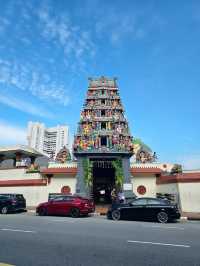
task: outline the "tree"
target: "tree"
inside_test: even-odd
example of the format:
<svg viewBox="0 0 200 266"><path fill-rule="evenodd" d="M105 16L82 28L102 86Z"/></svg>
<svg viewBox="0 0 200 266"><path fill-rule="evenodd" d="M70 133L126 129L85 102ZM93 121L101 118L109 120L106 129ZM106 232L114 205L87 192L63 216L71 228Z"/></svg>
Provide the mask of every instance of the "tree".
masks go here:
<svg viewBox="0 0 200 266"><path fill-rule="evenodd" d="M91 161L87 158L84 158L83 161L83 165L84 177L84 181L87 188L90 188L92 185L92 169L93 165Z"/></svg>

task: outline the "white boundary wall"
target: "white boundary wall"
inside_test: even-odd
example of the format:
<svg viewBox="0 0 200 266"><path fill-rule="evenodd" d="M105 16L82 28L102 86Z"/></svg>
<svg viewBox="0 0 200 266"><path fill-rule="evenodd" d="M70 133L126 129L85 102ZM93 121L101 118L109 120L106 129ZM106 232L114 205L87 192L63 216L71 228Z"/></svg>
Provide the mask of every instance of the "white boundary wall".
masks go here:
<svg viewBox="0 0 200 266"><path fill-rule="evenodd" d="M16 186L4 187L0 187L0 193L16 193L23 194L26 199L26 202L27 206L37 206L39 203L44 202L48 200L48 194L51 193L60 193L63 186L68 186L71 188L71 192L73 193L75 192L76 178L72 176L67 176L63 174L58 174L60 175L54 175L51 179L50 183L45 186ZM6 180L17 180L38 179L42 179L42 175L39 173L26 173L26 169L11 169L7 170L0 170L0 179L1 181Z"/></svg>
<svg viewBox="0 0 200 266"><path fill-rule="evenodd" d="M200 183L198 182L194 183L178 183L181 206L183 212L196 212L200 213Z"/></svg>
<svg viewBox="0 0 200 266"><path fill-rule="evenodd" d="M131 180L133 187L133 191L137 197L155 197L156 195L156 177L155 175L151 175L143 174L139 176L135 176L131 178ZM141 185L145 186L146 190L146 193L143 195L138 194L137 190L138 186L142 186Z"/></svg>

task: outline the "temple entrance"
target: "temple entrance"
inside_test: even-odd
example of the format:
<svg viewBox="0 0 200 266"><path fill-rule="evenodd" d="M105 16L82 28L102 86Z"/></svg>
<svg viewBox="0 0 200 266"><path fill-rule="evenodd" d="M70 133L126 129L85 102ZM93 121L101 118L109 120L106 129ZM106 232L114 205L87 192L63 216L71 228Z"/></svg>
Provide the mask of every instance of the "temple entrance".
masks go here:
<svg viewBox="0 0 200 266"><path fill-rule="evenodd" d="M111 202L111 192L113 188L115 185L115 170L112 165L112 161L107 160L107 161L100 160L96 160L94 161L93 162L93 196L95 204L110 204Z"/></svg>

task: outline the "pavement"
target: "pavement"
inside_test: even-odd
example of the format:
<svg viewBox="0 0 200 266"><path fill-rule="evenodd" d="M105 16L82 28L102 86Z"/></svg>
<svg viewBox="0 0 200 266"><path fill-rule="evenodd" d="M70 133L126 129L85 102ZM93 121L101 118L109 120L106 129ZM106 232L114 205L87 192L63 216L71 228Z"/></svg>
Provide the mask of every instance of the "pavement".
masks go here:
<svg viewBox="0 0 200 266"><path fill-rule="evenodd" d="M182 215L182 217L186 217L188 220L200 220L200 212L195 213L193 212L183 212Z"/></svg>
<svg viewBox="0 0 200 266"><path fill-rule="evenodd" d="M0 256L0 265L35 266L95 266L109 265L126 266L140 265L157 266L200 266L200 222L183 220L179 222L175 223L162 224L149 222L123 221L117 221L107 220L104 216L77 218L50 216L43 217L37 216L31 211L26 213L0 215L0 237L1 241Z"/></svg>
<svg viewBox="0 0 200 266"><path fill-rule="evenodd" d="M199 220L200 222L200 212L182 212L181 217L181 219L186 220ZM96 210L95 214L96 216L101 215L106 215L108 208L109 207L101 206L96 206ZM28 207L27 206L27 211L30 212L31 212L35 213L36 209L36 207L32 206Z"/></svg>

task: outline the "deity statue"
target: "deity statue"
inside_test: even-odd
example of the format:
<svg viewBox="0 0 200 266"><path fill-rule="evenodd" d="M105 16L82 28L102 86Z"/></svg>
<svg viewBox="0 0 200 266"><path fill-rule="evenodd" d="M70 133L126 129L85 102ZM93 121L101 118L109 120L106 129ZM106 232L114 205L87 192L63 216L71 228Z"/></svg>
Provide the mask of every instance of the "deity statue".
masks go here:
<svg viewBox="0 0 200 266"><path fill-rule="evenodd" d="M66 147L65 145L57 154L56 157L56 161L60 162L61 163L66 163L64 162L69 161L71 160L71 156L69 151Z"/></svg>

